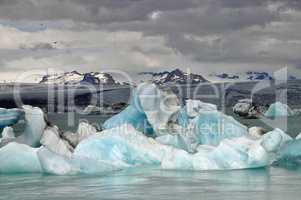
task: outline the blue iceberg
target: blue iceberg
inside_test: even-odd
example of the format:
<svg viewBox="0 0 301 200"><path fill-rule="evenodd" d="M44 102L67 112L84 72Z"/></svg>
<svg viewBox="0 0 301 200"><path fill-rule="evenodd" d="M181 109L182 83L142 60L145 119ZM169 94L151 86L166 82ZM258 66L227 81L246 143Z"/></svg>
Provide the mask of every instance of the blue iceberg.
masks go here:
<svg viewBox="0 0 301 200"><path fill-rule="evenodd" d="M195 134L196 134L200 144L204 144L217 145L223 140L229 138L233 138L242 136L248 134L248 128L245 126L241 124L232 117L226 115L222 113L217 111L215 111L208 113L204 113L201 115L195 118L192 123L194 123L195 127Z"/></svg>
<svg viewBox="0 0 301 200"><path fill-rule="evenodd" d="M5 128L3 127L11 126L15 124L21 119L23 119L24 115L24 112L22 110L18 109L8 109L0 108L0 128Z"/></svg>
<svg viewBox="0 0 301 200"><path fill-rule="evenodd" d="M42 172L41 167L37 153L38 149L33 148L27 145L15 143L16 142L13 142L8 144L0 149L0 173L40 173Z"/></svg>
<svg viewBox="0 0 301 200"><path fill-rule="evenodd" d="M269 166L278 156L283 157L293 151L289 148L297 148L290 144L293 139L278 128L262 136L252 137L248 132L248 128L237 121L233 118L218 111L215 105L202 102L198 100L187 100L186 105L180 108L178 98L168 89L161 90L152 84L143 84L137 88L132 98L132 104L119 114L114 116L105 122L103 131L99 132L88 124L80 125L79 131L84 137L74 142L74 138L66 141L62 136L57 128L48 126L44 119L44 114L40 109L27 106L23 108L27 125L23 134L10 143L0 149L0 173L31 172L41 172L61 175L72 174L91 174L102 173L134 167L143 166L154 166L165 169L210 170L243 169ZM5 135L12 136L11 130L7 129Z"/></svg>

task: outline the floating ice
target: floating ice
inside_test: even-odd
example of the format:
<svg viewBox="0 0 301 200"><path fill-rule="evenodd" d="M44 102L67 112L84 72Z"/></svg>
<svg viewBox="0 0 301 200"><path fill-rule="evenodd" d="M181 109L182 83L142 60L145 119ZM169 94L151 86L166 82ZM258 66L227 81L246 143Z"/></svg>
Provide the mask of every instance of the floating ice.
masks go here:
<svg viewBox="0 0 301 200"><path fill-rule="evenodd" d="M178 99L175 94L169 91L163 91L159 89L153 84L141 84L136 90L132 98L132 104L119 114L114 116L110 119L105 122L103 126L106 129L114 128L119 126L123 124L130 124L140 131L145 133L147 135L152 135L154 134L158 136L167 134L170 128L169 125L171 121L176 121L176 117L178 112L180 108Z"/></svg>
<svg viewBox="0 0 301 200"><path fill-rule="evenodd" d="M229 138L233 138L242 136L248 134L248 130L247 127L241 124L232 117L226 115L218 111L211 111L213 112L204 113L193 119L192 123L195 127L193 131L196 135L198 139L200 144L206 144L217 145L224 139Z"/></svg>
<svg viewBox="0 0 301 200"><path fill-rule="evenodd" d="M278 147L280 146L281 147L283 146L290 141L294 140L291 137L285 133L280 129L277 128L272 131L269 132L264 135L263 136L263 140L262 144L268 151L272 151Z"/></svg>
<svg viewBox="0 0 301 200"><path fill-rule="evenodd" d="M270 165L281 147L286 146L293 139L279 129L267 133L262 136L258 129L250 130L253 134L248 133L248 128L232 118L218 111L215 105L209 104L196 100L188 100L183 108L179 108L178 98L168 90L163 91L151 84L138 86L132 99L132 104L119 114L106 121L104 125L105 130L99 133L92 125L81 123L76 134L61 133L57 127L47 126L43 113L39 108L24 107L27 124L24 134L15 140L24 144L11 143L0 149L0 172L41 172L54 174L101 173L132 167L152 165L166 169L212 170L257 168ZM35 149L31 147L41 147Z"/></svg>
<svg viewBox="0 0 301 200"><path fill-rule="evenodd" d="M280 102L277 102L275 103L271 105L270 105L269 109L264 113L265 117L273 118L278 117L292 116L293 115L293 111L288 107L289 106Z"/></svg>
<svg viewBox="0 0 301 200"><path fill-rule="evenodd" d="M54 174L61 175L67 175L76 174L80 172L80 169L72 162L71 158L67 158L59 155L55 153L44 147L40 149L39 149L37 153L41 164L41 167L44 173Z"/></svg>
<svg viewBox="0 0 301 200"><path fill-rule="evenodd" d="M11 126L15 124L21 119L24 117L24 112L22 110L18 109L8 109L0 108L0 128L3 128L7 126Z"/></svg>
<svg viewBox="0 0 301 200"><path fill-rule="evenodd" d="M40 141L41 144L45 147L57 154L60 155L71 158L70 157L72 156L73 148L68 142L60 138L59 129L55 126L53 127L47 127L44 132Z"/></svg>
<svg viewBox="0 0 301 200"><path fill-rule="evenodd" d="M184 127L188 127L189 124L191 120L192 119L203 113L207 113L217 111L217 109L216 105L208 103L205 103L199 100L186 100L186 105L182 108L180 109L177 120L180 126Z"/></svg>
<svg viewBox="0 0 301 200"><path fill-rule="evenodd" d="M130 124L138 130L143 132L149 135L153 135L154 132L152 128L147 120L146 115L133 105L129 105L127 108L120 113L107 120L103 125L104 130L105 129L109 129L118 127L124 124Z"/></svg>
<svg viewBox="0 0 301 200"><path fill-rule="evenodd" d="M37 150L39 149L35 149L29 146L24 144L20 144L13 142L8 144L0 149L0 173L40 173L42 172L39 160L37 154Z"/></svg>
<svg viewBox="0 0 301 200"><path fill-rule="evenodd" d="M169 134L170 130L172 124L176 122L177 116L180 109L179 101L176 95L172 91L168 90L163 91L159 89L156 85L152 84L141 84L137 89L136 94L138 99L136 102L137 106L140 105L147 118L147 120L150 124L154 130L156 135L159 136Z"/></svg>
<svg viewBox="0 0 301 200"><path fill-rule="evenodd" d="M204 113L208 112L217 111L217 106L213 104L203 102L199 100L186 100L186 105L187 115L190 117L196 117L201 114Z"/></svg>
<svg viewBox="0 0 301 200"><path fill-rule="evenodd" d="M100 162L110 163L117 167L125 167L148 164L159 164L165 152L163 145L157 142L153 139L147 137L138 131L130 125L125 124L125 125L112 129L106 130L95 136L88 138L80 143L77 147L74 152L74 158L85 158L90 160L94 160Z"/></svg>
<svg viewBox="0 0 301 200"><path fill-rule="evenodd" d="M249 135L253 136L251 137L259 138L263 136L267 131L268 130L263 129L265 128L254 126L256 127L252 127L248 129Z"/></svg>
<svg viewBox="0 0 301 200"><path fill-rule="evenodd" d="M22 135L18 137L17 137L16 141L19 143L26 144L33 147L39 147L40 145L40 140L46 127L46 123L44 118L44 114L42 110L40 108L28 106L23 106L23 110L25 111L25 116L26 126L24 131Z"/></svg>
<svg viewBox="0 0 301 200"><path fill-rule="evenodd" d="M202 170L225 169L239 169L263 167L269 165L274 158L271 153L278 150L281 144L278 140L280 134L275 131L270 133L269 137L258 139L253 139L245 136L229 139L225 139L217 146L201 145L197 148L198 152L192 154L180 149L167 145L162 144L156 140L149 138L137 131L129 125L125 125L118 128L104 131L96 136L90 137L79 144L74 153L75 158L85 158L89 160L94 160L99 162L110 163L117 168L123 168L144 165L155 165L160 166L165 169L179 169ZM274 144L274 141L278 141L274 145L270 145L268 150L261 143Z"/></svg>
<svg viewBox="0 0 301 200"><path fill-rule="evenodd" d="M14 139L15 138L15 134L13 128L11 127L5 127L2 132L2 138L5 139Z"/></svg>

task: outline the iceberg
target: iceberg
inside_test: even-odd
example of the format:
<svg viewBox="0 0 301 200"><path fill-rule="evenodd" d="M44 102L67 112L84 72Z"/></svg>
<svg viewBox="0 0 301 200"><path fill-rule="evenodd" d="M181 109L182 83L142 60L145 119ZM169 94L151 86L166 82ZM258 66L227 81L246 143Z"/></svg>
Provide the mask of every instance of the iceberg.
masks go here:
<svg viewBox="0 0 301 200"><path fill-rule="evenodd" d="M176 95L169 90L165 89L164 91L153 84L149 84L145 83L140 85L136 90L133 96L131 105L125 110L119 114L114 116L105 122L103 127L106 129L116 128L125 124L129 124L139 131L149 135L151 131L154 137L158 137L157 141L176 147L181 148L190 152L194 152L198 144L206 144L217 145L222 139L237 137L244 135L248 133L247 127L244 126L231 117L225 115L218 111L216 105L202 102L198 100L187 100L185 105L182 109L179 105L179 101ZM152 131L145 130L145 127L149 127Z"/></svg>
<svg viewBox="0 0 301 200"><path fill-rule="evenodd" d="M241 124L232 117L226 115L218 111L211 111L213 112L204 113L193 119L191 123L195 126L194 127L193 131L196 135L198 139L200 144L204 144L217 145L224 139L226 139L238 137L249 134L248 133L248 128L245 126Z"/></svg>
<svg viewBox="0 0 301 200"><path fill-rule="evenodd" d="M154 130L156 136L159 136L169 134L173 124L176 122L177 116L180 109L179 101L177 97L171 90L167 89L163 90L158 88L155 84L141 84L137 89L136 93L138 100L136 101L137 105L142 109L146 116L148 121Z"/></svg>
<svg viewBox="0 0 301 200"><path fill-rule="evenodd" d="M123 168L125 167L141 165L148 164L159 164L161 159L165 152L164 146L157 142L153 139L146 136L142 133L138 132L133 126L126 124L119 127L107 130L104 131L81 142L76 148L74 152L74 158L85 158L91 160L99 161L113 164L114 166Z"/></svg>
<svg viewBox="0 0 301 200"><path fill-rule="evenodd" d="M8 109L0 108L0 128L4 128L8 126L11 126L15 124L24 117L24 112L22 110L18 109Z"/></svg>
<svg viewBox="0 0 301 200"><path fill-rule="evenodd" d="M143 84L137 88L132 98L132 103L125 110L109 119L105 122L103 131L99 132L92 126L87 123L80 123L76 133L61 133L57 126L52 126L44 120L44 114L41 109L28 106L23 107L27 124L23 135L13 139L13 130L8 127L4 131L5 138L11 138L15 141L8 144L0 149L0 173L13 172L39 172L62 175L75 174L89 174L102 173L134 167L143 166L154 166L165 169L198 170L221 170L255 168L269 166L277 157L279 151L286 147L293 139L281 130L277 129L267 132L257 127L249 129L233 118L218 111L215 105L202 102L198 100L187 100L185 105L181 109L178 98L167 89L162 90L151 84Z"/></svg>
<svg viewBox="0 0 301 200"><path fill-rule="evenodd" d="M2 139L15 139L15 135L14 131L12 127L5 127L2 132Z"/></svg>
<svg viewBox="0 0 301 200"><path fill-rule="evenodd" d="M0 149L0 173L41 173L42 171L37 153L38 149L36 149L24 144L20 144L13 142L11 142L5 146Z"/></svg>
<svg viewBox="0 0 301 200"><path fill-rule="evenodd" d="M16 142L29 145L29 146L34 147L39 147L40 145L40 140L42 136L47 125L45 119L44 113L43 112L40 108L29 106L23 106L23 109L25 113L25 117L26 125L24 132L20 136L16 138Z"/></svg>
<svg viewBox="0 0 301 200"><path fill-rule="evenodd" d="M217 111L217 106L213 104L207 103L205 103L199 100L192 100L188 99L190 100L186 100L186 105L182 108L179 110L177 121L180 126L184 127L188 127L189 124L191 120L192 119L203 113L207 113L215 111Z"/></svg>
<svg viewBox="0 0 301 200"><path fill-rule="evenodd" d="M107 120L103 125L103 128L106 129L110 129L118 127L124 124L130 124L138 130L143 132L147 134L148 135L153 135L154 133L153 129L147 120L145 113L142 112L133 105L129 105L127 108L120 113Z"/></svg>
<svg viewBox="0 0 301 200"><path fill-rule="evenodd" d="M60 175L69 175L78 174L80 171L78 166L77 166L73 163L72 162L71 158L64 157L60 155L55 153L48 149L44 147L43 147L37 151L37 153L41 167L41 168L44 173Z"/></svg>
<svg viewBox="0 0 301 200"><path fill-rule="evenodd" d="M301 166L301 140L299 139L295 140L290 141L283 146L279 151L277 155L277 160L274 164L282 167L296 168Z"/></svg>
<svg viewBox="0 0 301 200"><path fill-rule="evenodd" d="M219 169L241 169L262 167L270 165L274 158L273 155L280 147L282 143L278 141L280 133L276 131L270 132L270 136L258 139L254 139L247 136L243 136L230 139L224 139L218 146L206 145L199 145L197 153L190 153L184 150L160 143L152 138L150 138L139 132L130 125L124 125L120 127L104 131L81 142L75 150L74 154L74 158L84 158L89 160L93 160L97 162L110 163L118 169L133 167L144 165L152 165L168 169L210 170ZM265 146L262 144L270 144Z"/></svg>
<svg viewBox="0 0 301 200"><path fill-rule="evenodd" d="M273 118L279 117L292 116L294 114L292 110L289 107L289 106L280 102L277 102L275 103L271 105L270 105L269 109L265 112L264 116L266 117Z"/></svg>
<svg viewBox="0 0 301 200"><path fill-rule="evenodd" d="M54 126L55 127L47 127L44 132L40 141L40 142L42 145L50 150L55 153L62 156L68 157L70 158L74 149L73 148L69 143L61 138L60 139L60 135L58 127Z"/></svg>

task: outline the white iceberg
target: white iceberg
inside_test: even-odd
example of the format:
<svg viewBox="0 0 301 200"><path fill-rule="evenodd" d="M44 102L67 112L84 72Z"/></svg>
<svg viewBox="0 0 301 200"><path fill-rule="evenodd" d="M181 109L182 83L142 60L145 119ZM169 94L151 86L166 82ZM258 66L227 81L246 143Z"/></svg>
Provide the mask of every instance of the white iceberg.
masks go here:
<svg viewBox="0 0 301 200"><path fill-rule="evenodd" d="M42 136L47 125L45 121L44 114L42 110L40 108L28 106L23 106L23 109L25 113L25 117L26 125L24 132L20 136L16 138L16 142L29 145L30 146L35 147L39 147L40 145L40 140Z"/></svg>
<svg viewBox="0 0 301 200"><path fill-rule="evenodd" d="M294 114L292 110L289 107L289 106L280 102L277 102L275 103L271 105L270 105L269 109L264 113L265 117L273 118L280 117L292 116Z"/></svg>
<svg viewBox="0 0 301 200"><path fill-rule="evenodd" d="M71 158L64 157L55 153L44 147L37 151L37 153L40 163L42 169L44 173L60 175L70 175L80 173L80 170L78 166L77 166L73 163L72 162Z"/></svg>
<svg viewBox="0 0 301 200"><path fill-rule="evenodd" d="M5 127L2 132L2 139L15 139L15 135L14 131L12 127Z"/></svg>
<svg viewBox="0 0 301 200"><path fill-rule="evenodd" d="M55 126L53 127L47 127L44 132L40 141L40 142L42 145L50 150L55 153L62 156L68 157L70 158L74 149L73 148L67 141L63 140L60 136L59 129Z"/></svg>

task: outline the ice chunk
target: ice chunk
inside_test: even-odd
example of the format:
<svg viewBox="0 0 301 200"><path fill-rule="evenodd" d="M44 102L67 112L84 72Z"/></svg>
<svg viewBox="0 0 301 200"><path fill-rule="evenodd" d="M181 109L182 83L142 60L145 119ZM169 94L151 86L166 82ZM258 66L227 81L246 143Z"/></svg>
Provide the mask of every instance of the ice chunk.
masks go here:
<svg viewBox="0 0 301 200"><path fill-rule="evenodd" d="M154 139L145 136L137 131L132 127L128 125L123 125L122 127L106 130L100 134L89 138L81 142L75 150L74 157L78 159L84 159L97 162L109 163L117 168L123 168L144 165L158 165L165 169L180 169L201 170L224 169L238 169L264 167L270 164L273 159L269 151L264 148L262 144L262 139L253 139L246 136L222 140L218 146L204 145L199 145L197 149L198 153L189 153L181 149L175 148L171 146L162 144ZM268 140L273 139L273 136L265 139ZM159 138L160 140L165 138Z"/></svg>
<svg viewBox="0 0 301 200"><path fill-rule="evenodd" d="M301 139L301 133L295 138L296 140Z"/></svg>
<svg viewBox="0 0 301 200"><path fill-rule="evenodd" d="M130 124L138 130L149 135L153 135L154 132L146 117L145 113L144 113L140 111L133 105L129 105L127 108L120 113L107 120L103 125L104 130L105 129L109 129L118 127L124 124Z"/></svg>
<svg viewBox="0 0 301 200"><path fill-rule="evenodd" d="M197 100L186 100L186 105L182 108L179 110L177 121L180 126L184 127L188 127L189 124L191 120L192 119L203 113L214 112L212 111L217 111L217 109L216 105L208 103L205 103L201 101Z"/></svg>
<svg viewBox="0 0 301 200"><path fill-rule="evenodd" d="M288 142L294 139L285 133L280 129L277 128L267 133L262 137L263 139L262 144L265 148L266 149L271 152L277 150L278 147L282 147L284 145Z"/></svg>
<svg viewBox="0 0 301 200"><path fill-rule="evenodd" d="M71 158L67 158L59 155L55 153L44 147L40 149L37 152L39 160L44 173L54 174L59 175L67 175L76 174L80 172L80 170L78 166L73 162L72 162Z"/></svg>
<svg viewBox="0 0 301 200"><path fill-rule="evenodd" d="M78 129L76 133L69 132L65 132L61 135L64 140L68 141L68 142L74 149L78 144L79 142L97 133L97 132L96 128L88 123L84 122L81 122L78 127Z"/></svg>
<svg viewBox="0 0 301 200"><path fill-rule="evenodd" d="M44 147L38 151L38 153L39 159L44 173L46 173L58 175L63 175L86 174L102 174L120 169L110 163L105 162L96 160L90 159L86 157L73 157L69 158L61 156L55 153Z"/></svg>
<svg viewBox="0 0 301 200"><path fill-rule="evenodd" d="M282 117L289 116L293 115L293 111L288 107L289 106L280 102L277 102L275 103L271 105L270 105L269 109L264 113L265 117L273 118L278 117Z"/></svg>
<svg viewBox="0 0 301 200"><path fill-rule="evenodd" d="M162 146L153 139L145 136L141 133L135 130L132 126L125 124L123 126L101 132L99 135L90 137L80 143L75 150L74 155L76 157L83 158L87 158L91 160L100 161L113 164L118 167L126 167L147 164L159 164L164 153Z"/></svg>
<svg viewBox="0 0 301 200"><path fill-rule="evenodd" d="M92 135L96 134L97 132L96 128L88 123L84 122L81 122L78 127L77 133L79 137L79 141L83 140L83 139L87 138Z"/></svg>
<svg viewBox="0 0 301 200"><path fill-rule="evenodd" d="M295 140L292 140L286 143L278 152L277 157L278 159L276 163L277 164L280 166L292 168L293 167L300 167L301 165L301 140L299 139Z"/></svg>
<svg viewBox="0 0 301 200"><path fill-rule="evenodd" d="M2 132L2 138L5 139L14 139L15 138L15 134L13 128L11 127L5 127Z"/></svg>
<svg viewBox="0 0 301 200"><path fill-rule="evenodd" d="M137 89L136 94L138 98L136 107L141 106L141 108L146 115L148 121L153 128L157 136L168 134L170 129L169 124L176 122L176 118L178 113L180 109L179 101L176 95L172 91L168 90L164 91L160 89L154 84L141 84Z"/></svg>
<svg viewBox="0 0 301 200"><path fill-rule="evenodd" d="M166 135L160 136L156 138L156 142L157 141L162 144L169 145L175 147L175 148L184 149L188 151L187 145L185 141L183 139L180 134L172 135L168 134Z"/></svg>
<svg viewBox="0 0 301 200"><path fill-rule="evenodd" d="M239 137L248 134L248 130L247 127L241 124L232 117L226 115L220 112L216 111L211 111L213 112L203 113L199 116L193 119L191 123L194 124L195 129L193 131L197 135L200 144L205 144L218 145L223 139L230 138Z"/></svg>
<svg viewBox="0 0 301 200"><path fill-rule="evenodd" d="M217 146L200 145L198 148L198 152L194 154L190 154L185 151L175 151L175 150L171 153L166 155L162 161L162 168L167 169L176 169L199 170L205 170L238 169L254 168L263 167L269 165L271 162L270 154L263 148L258 140L254 140L246 137L238 137L240 138L226 139L224 140Z"/></svg>
<svg viewBox="0 0 301 200"><path fill-rule="evenodd" d="M47 148L55 153L60 155L63 156L68 157L70 158L72 156L73 148L69 143L61 138L60 139L59 129L55 126L53 127L47 127L44 132L41 139L40 143Z"/></svg>
<svg viewBox="0 0 301 200"><path fill-rule="evenodd" d="M16 141L19 143L26 144L33 147L39 147L40 145L40 140L45 128L46 128L46 123L44 118L44 114L42 110L40 108L28 106L23 106L23 110L25 111L25 115L26 125L25 129L22 135L18 137Z"/></svg>
<svg viewBox="0 0 301 200"><path fill-rule="evenodd" d="M0 173L38 173L42 172L39 160L37 154L37 149L27 146L29 145L20 144L13 142L8 144L0 149Z"/></svg>
<svg viewBox="0 0 301 200"><path fill-rule="evenodd" d="M193 100L189 99L191 100L186 100L186 105L185 107L187 111L187 115L192 118L195 117L196 117L200 114L204 113L205 112L210 112L215 111L217 110L217 106L213 104L207 103L205 103L199 100Z"/></svg>
<svg viewBox="0 0 301 200"><path fill-rule="evenodd" d="M159 89L156 85L152 84L140 84L134 93L131 101L131 105L119 114L114 116L110 119L105 122L103 126L106 129L114 128L120 126L124 124L130 124L138 130L148 135L154 135L154 134L158 136L168 134L170 130L173 123L176 122L177 114L180 108L178 99L175 94L168 90L164 91Z"/></svg>
<svg viewBox="0 0 301 200"><path fill-rule="evenodd" d="M8 109L0 108L0 128L3 128L7 126L11 126L15 124L21 119L23 119L24 115L24 112L22 110L18 109Z"/></svg>
<svg viewBox="0 0 301 200"><path fill-rule="evenodd" d="M256 127L252 127L248 129L249 135L254 136L252 137L258 138L262 137L267 131L263 128L262 127L258 127L254 126Z"/></svg>

